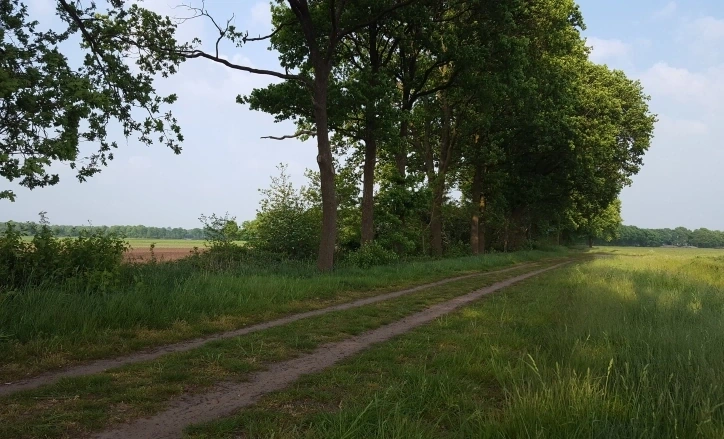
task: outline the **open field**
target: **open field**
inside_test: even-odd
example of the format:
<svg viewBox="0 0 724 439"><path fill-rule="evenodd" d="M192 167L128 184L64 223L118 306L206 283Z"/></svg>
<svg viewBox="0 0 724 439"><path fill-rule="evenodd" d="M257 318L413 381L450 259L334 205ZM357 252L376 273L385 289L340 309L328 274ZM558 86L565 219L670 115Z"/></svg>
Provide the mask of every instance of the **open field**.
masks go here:
<svg viewBox="0 0 724 439"><path fill-rule="evenodd" d="M563 258L519 253L516 260L538 261L511 267L506 254L435 262L446 272L468 273L498 267L511 268L418 289L348 309L340 309L194 347L84 376L71 377L34 389L0 397L0 438L71 438L106 430L104 437L152 437L144 422L175 431L194 420L224 415L224 408L252 404L227 416L185 429L187 438L279 437L288 438L466 438L470 437L611 438L719 438L724 436L724 261L724 250L603 248L598 259L575 257L568 266L556 268ZM465 297L502 288L515 278L522 282L454 311L445 307ZM435 269L432 260L414 268L401 264L397 269L402 278L420 280L421 273ZM394 339L381 338L361 353L362 343L394 328L402 329ZM329 294L327 304L371 295L360 293ZM327 365L314 357L336 349L346 352ZM432 315L432 322L419 318L435 308L449 315ZM305 277L287 278L290 285L304 286ZM389 266L367 271L379 279ZM274 387L276 373L287 377L281 387ZM308 370L311 374L298 379L298 370ZM102 335L114 343L113 330ZM323 302L307 302L307 306L317 308ZM272 302L264 305L287 310Z"/></svg>

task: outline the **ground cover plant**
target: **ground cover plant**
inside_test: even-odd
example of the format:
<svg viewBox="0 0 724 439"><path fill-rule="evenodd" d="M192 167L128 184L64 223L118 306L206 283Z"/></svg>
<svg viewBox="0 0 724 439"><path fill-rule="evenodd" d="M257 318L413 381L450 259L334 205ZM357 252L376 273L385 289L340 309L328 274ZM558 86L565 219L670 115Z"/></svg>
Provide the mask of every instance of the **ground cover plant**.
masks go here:
<svg viewBox="0 0 724 439"><path fill-rule="evenodd" d="M280 327L221 341L217 341L187 352L167 355L152 361L147 361L115 369L96 375L64 379L58 383L0 399L0 416L4 421L0 427L0 438L63 437L74 437L118 423L157 412L165 407L170 399L186 394L201 392L220 382L245 380L250 372L264 368L266 363L284 360L310 351L321 344L344 339L394 321L438 303L508 278L559 263L560 259L543 261L534 265L521 266L509 271L469 278L379 303L299 321Z"/></svg>
<svg viewBox="0 0 724 439"><path fill-rule="evenodd" d="M190 438L266 437L305 438L453 438L483 437L592 438L720 438L724 433L724 356L720 347L724 344L724 251L612 249L621 256L606 257L546 274L486 299L427 326L372 349L322 373L305 378L287 390L267 396L258 405L240 412L237 416L188 429Z"/></svg>

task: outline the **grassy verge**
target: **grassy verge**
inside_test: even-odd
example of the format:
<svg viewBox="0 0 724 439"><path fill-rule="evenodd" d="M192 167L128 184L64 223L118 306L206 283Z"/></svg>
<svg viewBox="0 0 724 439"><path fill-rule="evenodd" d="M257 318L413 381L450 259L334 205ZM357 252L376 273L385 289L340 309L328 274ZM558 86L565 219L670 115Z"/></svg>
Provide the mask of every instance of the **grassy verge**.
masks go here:
<svg viewBox="0 0 724 439"><path fill-rule="evenodd" d="M539 252L533 251L475 257L406 263L363 270L348 268L324 275L305 265L281 266L274 271L252 270L242 267L237 271L218 273L193 271L182 262L135 267L130 284L105 293L85 294L60 287L28 290L0 296L0 380L9 381L24 376L86 360L111 356L236 328L282 316L441 279L458 274L494 269L515 263L564 256L565 252Z"/></svg>
<svg viewBox="0 0 724 439"><path fill-rule="evenodd" d="M237 416L189 429L190 438L265 437L304 438L603 438L724 438L724 275L724 252L647 252L639 257L605 258L538 277L388 343L379 346L321 374L309 376L290 389L266 397L257 406L240 412Z"/></svg>
<svg viewBox="0 0 724 439"><path fill-rule="evenodd" d="M86 377L65 379L54 385L0 399L0 438L74 438L116 423L157 412L165 407L169 399L183 394L203 391L218 382L243 380L252 371L260 369L266 363L287 359L312 350L323 343L340 340L397 320L434 304L539 267L525 267L505 273L494 273L487 276L462 280L388 301L300 321L284 326L232 339L214 342L193 351L165 356L155 361L137 364Z"/></svg>

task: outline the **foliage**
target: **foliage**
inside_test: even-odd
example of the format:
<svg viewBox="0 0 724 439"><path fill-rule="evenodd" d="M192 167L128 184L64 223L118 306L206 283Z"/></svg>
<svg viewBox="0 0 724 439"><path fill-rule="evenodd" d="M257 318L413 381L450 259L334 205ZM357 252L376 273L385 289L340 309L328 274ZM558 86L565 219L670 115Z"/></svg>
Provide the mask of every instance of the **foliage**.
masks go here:
<svg viewBox="0 0 724 439"><path fill-rule="evenodd" d="M287 173L287 166L279 164L278 168L280 173L278 177L272 177L270 187L260 191L264 197L261 201L254 225L256 237L254 245L257 249L273 253L283 254L289 257L299 259L308 259L313 257L317 249L320 237L320 226L321 215L320 210L314 207L303 189L299 191L294 188Z"/></svg>
<svg viewBox="0 0 724 439"><path fill-rule="evenodd" d="M398 261L399 258L397 254L390 250L385 248L378 243L373 241L373 242L364 244L358 249L350 253L348 257L349 263L360 268L368 268L380 265L387 265Z"/></svg>
<svg viewBox="0 0 724 439"><path fill-rule="evenodd" d="M77 4L59 0L58 13L62 26L46 31L39 30L39 23L30 19L27 8L20 0L5 0L0 3L0 147L0 176L30 189L58 184L59 175L47 173L48 166L58 162L68 163L72 169L77 169L77 178L82 181L95 174L111 159L118 142L108 139L112 121L118 123L126 137L136 134L142 143L151 144L157 139L178 154L181 150L179 144L183 139L175 119L170 113L162 111L162 106L176 101L176 95L158 96L153 86L153 75L174 73L178 58L156 64L138 62L139 72L135 72L128 61L133 55L121 45L115 45L96 37L112 30L96 26L102 17L94 3L82 10ZM81 65L73 66L60 47L79 37L85 54ZM81 142L92 142L98 145L97 151L84 158L80 150ZM15 195L11 190L0 191L0 198L14 199ZM133 6L125 14L144 15L139 8ZM140 120L135 117L139 109L146 117ZM96 20L85 20L80 17L95 17Z"/></svg>
<svg viewBox="0 0 724 439"><path fill-rule="evenodd" d="M0 290L18 290L26 288L65 282L79 291L105 291L119 281L124 252L130 247L122 237L97 231L82 231L76 239L60 239L54 236L44 217L39 228L37 228L31 241L25 241L21 232L13 224L8 224L0 236Z"/></svg>
<svg viewBox="0 0 724 439"><path fill-rule="evenodd" d="M21 143L27 166L13 164L16 150L0 155L9 164L13 179L29 175L28 187L55 183L55 177L44 175L44 167L54 161L76 161L78 137L101 144L80 176L92 175L111 155L103 117L120 120L127 136L137 132L146 143L154 131L177 152L180 135L171 114L160 114L160 107L176 98L156 96L151 78L175 73L180 63L199 58L243 72L271 76L283 80L236 98L238 102L297 124L297 132L281 138L316 138L318 171L312 175L310 187L297 193L283 172L266 191L255 221L239 227L229 222L212 227L222 235L213 242L226 243L242 235L258 250L304 261L316 254L320 270L332 269L334 256L373 241L401 256L459 254L468 246L473 253L529 248L537 242L571 242L584 237L614 237L616 197L640 169L651 142L656 117L649 112L648 97L639 82L590 60L581 12L574 0L448 1L363 0L354 2L279 0L270 4L272 33L255 38L212 16L205 7L184 6L190 16L182 21L164 17L135 3L111 2L104 11L58 0L58 13L67 28L64 33L38 32L18 0L8 1L2 17L12 38L4 39L3 61L10 66L6 106L25 120L25 139L3 142L14 148ZM259 41L278 53L281 72L237 64L220 51L224 40L240 48ZM177 41L179 27L192 20L210 20L219 33L214 52L205 52L198 37L188 43ZM55 46L77 34L81 36L86 57L82 68L72 70ZM36 134L52 124L61 127L58 139L32 137ZM139 105L149 111L149 119L139 124L130 117ZM40 106L55 87L59 106ZM707 232L700 231L700 241L714 242ZM130 71L129 56L137 65Z"/></svg>
<svg viewBox="0 0 724 439"><path fill-rule="evenodd" d="M683 227L678 227L674 229L644 229L633 226L621 225L617 232L617 238L609 242L596 242L600 245L634 246L639 247L658 247L663 246L684 247L691 246L701 248L724 248L724 232L702 228L693 231Z"/></svg>
<svg viewBox="0 0 724 439"><path fill-rule="evenodd" d="M131 239L155 239L198 240L204 238L204 231L200 228L186 229L178 227L156 227L140 225L128 226L120 225L108 226L96 225L82 226L60 225L49 225L49 226L55 237L78 237L81 232L86 231L95 231L122 236ZM25 231L33 230L41 225L33 222L21 223L10 221L7 224L11 224L20 230ZM6 224L0 224L0 232L5 231Z"/></svg>

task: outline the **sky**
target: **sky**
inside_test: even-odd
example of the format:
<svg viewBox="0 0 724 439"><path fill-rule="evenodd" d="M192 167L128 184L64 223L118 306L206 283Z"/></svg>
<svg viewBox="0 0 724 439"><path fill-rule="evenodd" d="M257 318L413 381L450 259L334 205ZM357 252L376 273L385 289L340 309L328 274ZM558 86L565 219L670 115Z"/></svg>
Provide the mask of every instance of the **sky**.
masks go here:
<svg viewBox="0 0 724 439"><path fill-rule="evenodd" d="M133 139L118 138L120 146L111 165L85 183L79 183L66 165L52 168L62 176L59 185L30 191L0 179L0 190L11 189L17 193L17 202L0 201L0 221L35 221L44 210L53 224L137 225L198 228L200 214L228 213L242 220L253 219L261 196L257 189L266 188L279 163L285 163L296 185L305 184L304 169L316 169L316 148L314 142L261 140L261 136L293 134L292 123L275 123L272 116L235 104L236 96L267 85L271 79L227 69L204 60L189 60L174 77L157 81L159 93L177 93L179 100L172 108L186 136L181 156L159 145L145 147ZM629 77L640 80L651 97L651 110L658 115L654 141L644 160L643 168L621 195L624 224L653 228L685 226L692 229L703 227L724 231L724 84L724 3L720 0L578 0L588 29L583 33L592 49L592 60L624 71ZM207 0L206 7L218 19L233 17L237 28L248 29L251 35L263 35L269 30L270 14L268 0ZM261 68L277 68L277 57L262 42L239 48L222 45L222 54L232 60ZM201 34L205 44L216 40L211 22L192 20L181 26L181 38L190 39ZM54 0L27 0L33 17L44 23L53 23ZM142 4L161 13L179 17L178 0L146 0Z"/></svg>

